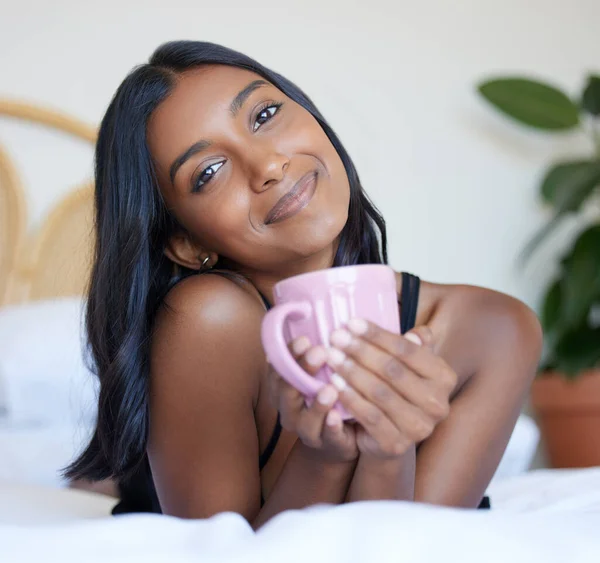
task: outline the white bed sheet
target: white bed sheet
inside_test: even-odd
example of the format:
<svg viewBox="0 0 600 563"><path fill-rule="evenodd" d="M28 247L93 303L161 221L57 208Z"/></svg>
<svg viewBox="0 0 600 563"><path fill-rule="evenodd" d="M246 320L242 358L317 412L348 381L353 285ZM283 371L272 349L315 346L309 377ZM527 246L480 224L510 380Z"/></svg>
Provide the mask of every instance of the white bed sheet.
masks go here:
<svg viewBox="0 0 600 563"><path fill-rule="evenodd" d="M519 476L493 481L487 492L491 496L494 510L502 511L535 513L542 512L546 513L555 512L600 513L600 467L581 469L543 469L530 472ZM600 538L600 527L597 533Z"/></svg>
<svg viewBox="0 0 600 563"><path fill-rule="evenodd" d="M228 513L206 520L187 521L159 515L130 515L117 518L105 517L114 502L107 498L74 491L13 490L10 494L0 484L0 558L1 562L32 561L78 563L82 561L148 563L153 561L274 563L300 561L336 563L368 562L438 563L442 562L593 563L600 561L600 505L597 500L600 489L600 468L586 470L538 471L497 483L491 490L494 507L491 511L460 510L398 502L357 503L337 507L317 506L301 511L289 511L276 517L256 534L239 515ZM21 524L14 524L17 513Z"/></svg>
<svg viewBox="0 0 600 563"><path fill-rule="evenodd" d="M32 527L0 526L0 557L4 562L33 561L76 563L83 561L143 563L154 561L183 562L214 562L243 561L247 563L271 563L287 561L303 561L335 563L364 562L384 562L437 563L443 561L478 562L542 562L597 563L600 559L600 513L522 513L461 511L406 503L358 503L336 507L314 507L308 510L287 512L275 518L256 535L240 516L228 512L207 520L186 521L164 516L140 515L67 524Z"/></svg>

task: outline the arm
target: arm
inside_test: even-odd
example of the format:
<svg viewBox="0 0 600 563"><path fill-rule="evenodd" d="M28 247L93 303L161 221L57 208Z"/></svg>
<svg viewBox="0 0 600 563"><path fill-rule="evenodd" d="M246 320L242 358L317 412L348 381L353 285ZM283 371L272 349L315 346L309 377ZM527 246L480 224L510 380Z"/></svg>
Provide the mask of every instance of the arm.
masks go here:
<svg viewBox="0 0 600 563"><path fill-rule="evenodd" d="M448 337L445 347L448 360L459 370L473 375L465 379L452 401L449 416L420 447L417 459L415 498L420 501L452 506L477 507L502 457L536 372L541 352L542 335L539 323L533 312L517 300L491 291L475 290L468 307L462 302L464 325Z"/></svg>
<svg viewBox="0 0 600 563"><path fill-rule="evenodd" d="M228 280L213 275L184 281L168 296L167 306L158 316L152 346L151 422L149 446L149 457L161 505L165 513L185 517L204 518L223 511L237 511L257 527L282 510L320 502L339 502L344 498L353 470L353 464L325 462L300 443L293 450L265 506L260 508L259 444L254 412L266 363L259 338L259 328L263 313L258 303L243 290Z"/></svg>
<svg viewBox="0 0 600 563"><path fill-rule="evenodd" d="M336 364L336 369L349 384L342 391L341 400L359 422L357 443L361 453L347 497L347 502L390 499L411 501L415 499L416 456L417 444L430 435L438 422L447 416L449 395L456 381L453 371L432 354L432 332L421 326L405 336L396 335L369 323L352 321L348 327L353 334L344 345L343 361L337 352L330 353L330 358ZM420 377L418 367L428 367L429 377ZM338 340L333 333L332 342Z"/></svg>
<svg viewBox="0 0 600 563"><path fill-rule="evenodd" d="M506 447L537 366L541 347L541 331L536 317L528 308L514 299L489 291L476 289L465 299L459 299L455 310L448 309L449 318L462 319L464 326L453 325L442 319L441 325L451 326L451 333L443 341L439 351L456 371L474 375L459 377L456 391L451 396L449 415L432 429L432 433L419 445L414 472L414 501L457 506L474 507L478 505ZM402 486L411 470L411 463L403 458L385 462L366 456L361 456L350 491L349 500L361 500L373 498L409 499L406 493L408 486ZM416 366L416 355L409 354L404 359L408 365Z"/></svg>
<svg viewBox="0 0 600 563"><path fill-rule="evenodd" d="M413 501L415 490L416 449L413 444L404 455L392 460L383 460L367 456L361 456L352 479L346 501L351 502L365 500L402 500Z"/></svg>
<svg viewBox="0 0 600 563"><path fill-rule="evenodd" d="M316 455L314 450L297 440L289 456L272 492L269 496L263 508L253 520L253 526L256 530L275 515L285 510L301 508L321 503L338 504L344 502L355 467L354 461L348 462L324 462Z"/></svg>

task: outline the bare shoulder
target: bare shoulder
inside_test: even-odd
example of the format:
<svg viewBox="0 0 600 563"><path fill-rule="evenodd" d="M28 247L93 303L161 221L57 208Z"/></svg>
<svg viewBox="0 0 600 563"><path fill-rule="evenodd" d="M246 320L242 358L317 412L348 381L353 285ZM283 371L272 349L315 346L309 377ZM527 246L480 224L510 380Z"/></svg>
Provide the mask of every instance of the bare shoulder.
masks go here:
<svg viewBox="0 0 600 563"><path fill-rule="evenodd" d="M260 508L260 479L258 471L258 431L255 418L255 409L260 393L261 376L266 368L266 359L260 343L260 324L264 311L257 296L227 278L212 274L194 276L182 281L168 294L156 320L151 346L149 459L162 508L165 513L185 517L206 517L222 511L235 511L251 519Z"/></svg>
<svg viewBox="0 0 600 563"><path fill-rule="evenodd" d="M255 400L259 383L258 375L265 364L265 358L259 341L260 325L265 312L259 300L249 290L222 276L211 274L192 276L182 281L169 292L156 318L152 341L152 368L153 379L167 373L171 379L174 372L183 375L197 373L200 359L204 377L223 376L223 370L214 369L218 363L230 358L233 350L236 356L242 356L246 367L243 372L231 371L229 377L239 378L243 381L234 381L239 392L238 384L243 383L244 388L250 385Z"/></svg>
<svg viewBox="0 0 600 563"><path fill-rule="evenodd" d="M536 314L523 302L509 295L490 289L482 287L462 284L440 284L429 282L421 282L420 308L424 314L430 316L432 322L437 316L442 320L450 315L459 317L470 322L476 320L485 322L490 320L499 321L504 320L510 323L515 322L519 325L526 325L530 328L537 330L538 326Z"/></svg>
<svg viewBox="0 0 600 563"><path fill-rule="evenodd" d="M221 275L210 274L192 276L180 282L169 292L164 301L164 305L157 318L157 325L163 322L173 321L173 314L180 318L195 322L200 325L208 323L207 328L214 328L231 325L232 321L240 329L244 329L247 324L259 323L264 313L264 309L257 298L246 288Z"/></svg>
<svg viewBox="0 0 600 563"><path fill-rule="evenodd" d="M482 287L460 284L439 284L422 281L417 323L429 325L442 351L462 373L471 373L479 368L481 364L496 353L510 351L530 357L532 362L537 362L541 351L542 333L537 315L523 302L509 295Z"/></svg>

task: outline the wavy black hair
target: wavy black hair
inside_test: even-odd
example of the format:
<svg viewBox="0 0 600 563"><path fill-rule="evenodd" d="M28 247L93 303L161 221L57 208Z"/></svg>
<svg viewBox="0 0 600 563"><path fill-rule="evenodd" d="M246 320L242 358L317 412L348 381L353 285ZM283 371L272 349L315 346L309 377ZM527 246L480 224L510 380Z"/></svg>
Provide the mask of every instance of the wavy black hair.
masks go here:
<svg viewBox="0 0 600 563"><path fill-rule="evenodd" d="M149 428L149 364L151 335L154 318L168 290L178 278L173 278L173 263L164 255L165 244L179 226L161 198L146 138L146 129L151 114L175 87L177 75L203 65L228 65L249 70L264 78L313 115L325 132L341 158L349 180L350 198L348 219L342 231L333 266L387 262L385 223L381 215L365 194L352 161L336 135L307 95L292 82L243 54L213 43L192 41L177 41L164 44L155 51L149 62L133 69L117 90L101 123L95 153L95 253L86 310L86 329L93 368L100 381L97 420L90 442L81 454L64 472L71 479L101 480L109 477L126 478L145 460Z"/></svg>

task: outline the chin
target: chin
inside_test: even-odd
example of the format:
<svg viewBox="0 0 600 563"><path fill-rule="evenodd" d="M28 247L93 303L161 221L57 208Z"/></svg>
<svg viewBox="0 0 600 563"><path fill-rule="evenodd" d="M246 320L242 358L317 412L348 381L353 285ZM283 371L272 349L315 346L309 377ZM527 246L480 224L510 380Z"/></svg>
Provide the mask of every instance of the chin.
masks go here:
<svg viewBox="0 0 600 563"><path fill-rule="evenodd" d="M304 257L306 257L317 254L328 248L337 241L347 221L347 215L344 217L336 216L338 217L329 216L326 218L320 217L307 222L303 227L300 234L296 237L295 244L295 250Z"/></svg>

